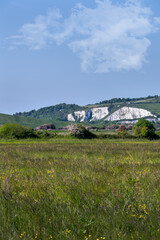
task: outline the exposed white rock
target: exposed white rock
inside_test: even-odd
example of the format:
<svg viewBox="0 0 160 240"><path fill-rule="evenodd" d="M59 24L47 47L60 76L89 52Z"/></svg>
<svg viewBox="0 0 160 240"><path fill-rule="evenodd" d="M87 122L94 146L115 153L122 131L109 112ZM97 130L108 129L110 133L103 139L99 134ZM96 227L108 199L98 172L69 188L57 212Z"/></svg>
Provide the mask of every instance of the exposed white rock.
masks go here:
<svg viewBox="0 0 160 240"><path fill-rule="evenodd" d="M69 121L73 121L74 123L75 120L72 114L68 114L67 119Z"/></svg>
<svg viewBox="0 0 160 240"><path fill-rule="evenodd" d="M126 119L135 119L139 118L146 117L150 116L155 117L151 112L144 109L138 108L127 107L123 107L119 109L106 118L105 120L112 121L116 121Z"/></svg>
<svg viewBox="0 0 160 240"><path fill-rule="evenodd" d="M108 107L102 107L100 108L95 108L91 109L92 111L92 119L89 121L94 121L103 119L105 117L109 114Z"/></svg>
<svg viewBox="0 0 160 240"><path fill-rule="evenodd" d="M149 118L145 119L148 120L148 121L156 123L158 120L157 118Z"/></svg>
<svg viewBox="0 0 160 240"><path fill-rule="evenodd" d="M74 111L75 119L81 121L79 122L83 122L85 119L85 114L86 116L85 111L76 111L75 113Z"/></svg>
<svg viewBox="0 0 160 240"><path fill-rule="evenodd" d="M132 124L130 125L135 124L139 121L137 120L128 120L124 121L120 121L119 123L124 124Z"/></svg>
<svg viewBox="0 0 160 240"><path fill-rule="evenodd" d="M85 110L81 111L77 111L73 113L75 114L68 114L67 118L69 122L70 121L81 121L79 122L88 121L95 121L100 120L107 116L109 114L108 109L108 107L102 107L100 108L94 108L84 111Z"/></svg>

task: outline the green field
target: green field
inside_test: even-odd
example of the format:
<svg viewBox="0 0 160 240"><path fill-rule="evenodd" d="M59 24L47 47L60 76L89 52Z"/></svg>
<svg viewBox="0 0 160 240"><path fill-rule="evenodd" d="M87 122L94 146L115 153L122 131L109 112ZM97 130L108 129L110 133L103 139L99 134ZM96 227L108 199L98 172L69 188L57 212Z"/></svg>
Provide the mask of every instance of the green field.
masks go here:
<svg viewBox="0 0 160 240"><path fill-rule="evenodd" d="M98 139L90 140L78 140L70 138L57 138L49 140L44 140L0 141L0 239L5 240L16 240L20 239L31 240L36 239L47 240L51 239L56 240L95 240L99 239L114 240L122 239L120 240L140 239L149 240L160 239L160 141L134 140L102 140Z"/></svg>

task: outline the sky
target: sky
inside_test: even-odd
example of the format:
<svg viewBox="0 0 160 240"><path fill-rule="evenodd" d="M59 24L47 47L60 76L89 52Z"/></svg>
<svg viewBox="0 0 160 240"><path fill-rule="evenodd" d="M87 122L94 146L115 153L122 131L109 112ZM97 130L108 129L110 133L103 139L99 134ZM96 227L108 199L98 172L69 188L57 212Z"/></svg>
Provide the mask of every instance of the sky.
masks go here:
<svg viewBox="0 0 160 240"><path fill-rule="evenodd" d="M160 69L159 65L160 59L160 0L64 0L0 0L0 7L0 113L13 114L16 112L22 112L62 103L69 103L81 105L92 104L105 100L113 98L134 97L145 97L151 95L160 95Z"/></svg>

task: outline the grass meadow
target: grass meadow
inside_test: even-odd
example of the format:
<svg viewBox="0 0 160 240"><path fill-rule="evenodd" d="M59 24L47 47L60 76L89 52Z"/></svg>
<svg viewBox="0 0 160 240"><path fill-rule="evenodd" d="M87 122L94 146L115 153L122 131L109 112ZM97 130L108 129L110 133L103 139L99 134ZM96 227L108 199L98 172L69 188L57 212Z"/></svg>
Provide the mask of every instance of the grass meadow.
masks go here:
<svg viewBox="0 0 160 240"><path fill-rule="evenodd" d="M31 240L35 239L40 240L99 240L103 239L110 240L115 240L140 239L149 240L160 239L160 141L134 140L103 140L99 139L89 140L81 140L65 138L57 138L49 140L38 140L0 141L0 239L5 240Z"/></svg>

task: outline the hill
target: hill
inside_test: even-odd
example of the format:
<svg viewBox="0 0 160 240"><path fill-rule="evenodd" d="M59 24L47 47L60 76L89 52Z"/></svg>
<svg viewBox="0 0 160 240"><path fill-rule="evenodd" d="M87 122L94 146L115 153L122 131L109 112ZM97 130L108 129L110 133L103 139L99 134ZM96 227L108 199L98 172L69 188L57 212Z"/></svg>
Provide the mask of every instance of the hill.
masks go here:
<svg viewBox="0 0 160 240"><path fill-rule="evenodd" d="M44 119L53 120L55 119L61 121L87 122L108 121L116 121L128 119L132 120L137 119L142 117L146 117L159 118L160 116L160 96L156 95L152 96L137 98L114 98L109 100L105 100L95 104L89 104L85 106L79 106L75 104L66 104L64 103L53 106L47 107L42 108L38 110L33 110L28 112L18 113L14 114L17 116L30 117L38 119Z"/></svg>
<svg viewBox="0 0 160 240"><path fill-rule="evenodd" d="M14 114L18 116L31 117L39 119L47 119L51 120L56 119L64 121L68 119L67 118L68 113L76 111L81 110L84 108L74 104L67 104L63 103L61 104L57 104L59 105L52 106L41 108L37 110L32 110L28 112L25 112L21 113L21 112Z"/></svg>
<svg viewBox="0 0 160 240"><path fill-rule="evenodd" d="M46 124L49 123L53 123L57 129L58 128L69 124L68 122L63 122L56 120L43 119L39 119L28 117L18 116L14 115L0 114L0 125L7 123L17 123L22 125L27 126L34 128L40 125Z"/></svg>

